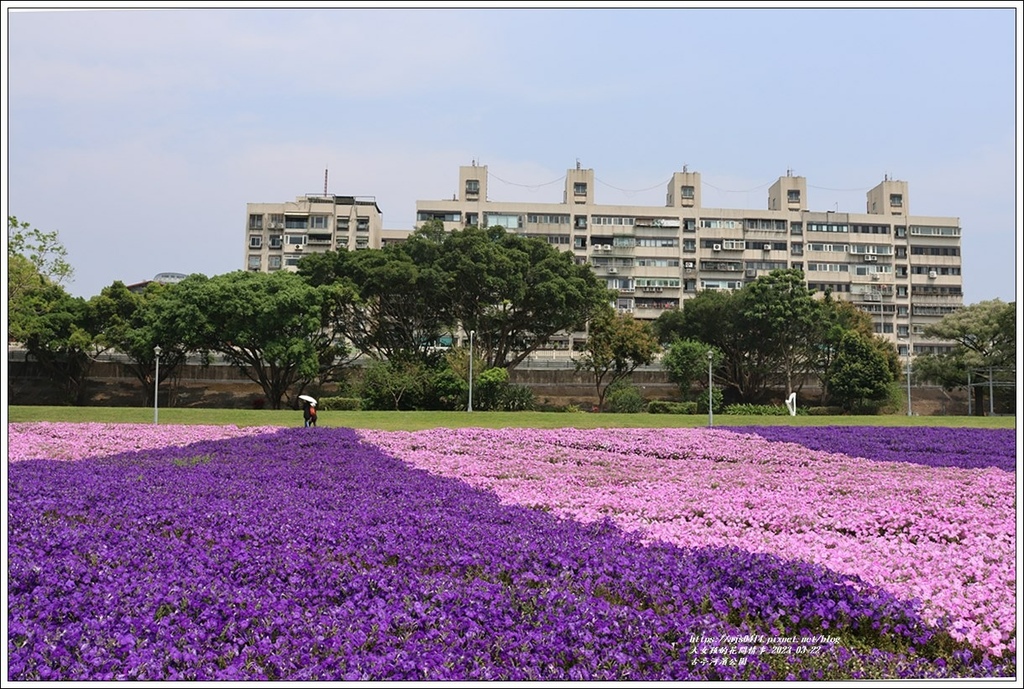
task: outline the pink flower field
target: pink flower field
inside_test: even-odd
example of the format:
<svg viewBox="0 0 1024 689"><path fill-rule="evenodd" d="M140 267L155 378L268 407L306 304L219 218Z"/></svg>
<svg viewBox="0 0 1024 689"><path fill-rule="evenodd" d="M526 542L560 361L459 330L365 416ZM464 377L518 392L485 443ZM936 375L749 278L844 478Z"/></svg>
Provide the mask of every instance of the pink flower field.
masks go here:
<svg viewBox="0 0 1024 689"><path fill-rule="evenodd" d="M947 627L953 637L987 649L995 656L1015 650L1015 476L1000 469L939 468L899 462L882 462L813 450L792 443L770 442L756 435L713 429L620 429L606 430L440 429L420 432L360 432L363 438L413 465L496 493L504 502L542 509L563 517L589 523L608 517L623 529L682 546L728 546L816 563L880 586L901 598L920 600L926 620Z"/></svg>

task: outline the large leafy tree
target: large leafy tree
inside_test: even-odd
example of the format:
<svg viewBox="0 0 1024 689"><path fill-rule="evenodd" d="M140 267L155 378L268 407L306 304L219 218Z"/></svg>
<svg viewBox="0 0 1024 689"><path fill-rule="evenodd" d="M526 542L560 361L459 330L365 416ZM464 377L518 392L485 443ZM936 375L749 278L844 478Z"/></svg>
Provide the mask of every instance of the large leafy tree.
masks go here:
<svg viewBox="0 0 1024 689"><path fill-rule="evenodd" d="M756 364L764 370L781 373L787 396L793 391L794 380L808 372L815 357L817 328L819 320L819 304L805 284L802 271L793 269L773 271L754 280L739 292L741 322L746 341L756 345Z"/></svg>
<svg viewBox="0 0 1024 689"><path fill-rule="evenodd" d="M194 274L174 285L171 298L166 301L163 317L170 320L178 333L178 341L191 350L218 352L261 387L272 408L279 409L286 394L297 384L296 394L320 373L321 367L316 344L327 326L323 321L323 304L329 295L325 289L312 286L296 274L285 271L270 273L238 271L210 278Z"/></svg>
<svg viewBox="0 0 1024 689"><path fill-rule="evenodd" d="M969 371L980 369L986 377L990 369L1004 371L1008 380L1016 367L1016 315L1015 302L1007 303L997 299L984 301L958 309L925 329L925 338L956 342L953 351L947 354L918 356L913 364L919 377L942 385L948 389L967 386ZM970 392L975 396L976 408L980 412L986 387L978 386Z"/></svg>
<svg viewBox="0 0 1024 689"><path fill-rule="evenodd" d="M816 332L813 338L813 350L814 356L812 369L818 378L821 386L821 397L824 403L828 401L830 393L830 381L836 370L843 336L850 331L860 335L868 341L874 342L876 338L873 323L869 314L852 303L847 301L834 299L830 293L826 292L819 305L816 326Z"/></svg>
<svg viewBox="0 0 1024 689"><path fill-rule="evenodd" d="M85 300L68 294L62 285L74 273L66 258L67 250L60 244L57 232L43 232L8 215L8 338L25 346L28 361L34 362L49 378L62 388L67 402L82 405L87 398L86 384L91 365L99 349L96 339L96 324L93 311Z"/></svg>
<svg viewBox="0 0 1024 689"><path fill-rule="evenodd" d="M613 295L600 283L589 267L575 263L570 253L560 251L543 241L509 233L502 227L479 228L469 227L446 235L437 253L439 266L448 279L450 315L467 331L475 331L476 342L485 356L488 367L513 368L558 332L581 330L596 309L610 301Z"/></svg>
<svg viewBox="0 0 1024 689"><path fill-rule="evenodd" d="M71 404L84 404L87 397L87 378L95 357L98 353L95 318L90 306L84 299L71 296L60 286L43 279L39 285L23 292L9 304L9 338L23 344L27 351L27 360L36 363L47 376L63 389L66 401Z"/></svg>
<svg viewBox="0 0 1024 689"><path fill-rule="evenodd" d="M433 264L419 265L401 245L377 250L350 252L344 250L311 255L300 261L299 273L313 285L332 285L335 291L330 315L337 332L347 338L358 351L375 359L397 360L406 359L427 364L436 358L436 345L442 334L451 330L443 307L448 286L446 278Z"/></svg>
<svg viewBox="0 0 1024 689"><path fill-rule="evenodd" d="M737 293L727 291L705 290L684 302L682 312L659 316L661 340L674 338L704 342L720 354L720 360L716 358L716 376L730 396L741 401L753 402L762 398L772 379L773 371L770 366L770 352L762 350L758 333L745 328L743 317L743 302Z"/></svg>
<svg viewBox="0 0 1024 689"><path fill-rule="evenodd" d="M660 349L655 335L650 325L627 314L616 313L610 306L605 305L590 322L586 342L581 348L582 353L576 358L576 369L592 373L598 400L598 409L603 411L606 394L610 386L629 377L638 366L650 364Z"/></svg>
<svg viewBox="0 0 1024 689"><path fill-rule="evenodd" d="M721 355L716 353L710 346L700 341L689 339L676 339L669 346L661 360L662 366L667 370L670 380L678 385L683 399L691 399L693 395L695 382L706 390L707 385L708 357L708 352L712 351L712 367L716 361L721 362Z"/></svg>
<svg viewBox="0 0 1024 689"><path fill-rule="evenodd" d="M98 325L97 341L105 347L114 349L128 357L126 368L139 382L145 403L152 404L155 390L154 379L159 369L160 383L171 381L169 404L173 405L177 389L177 375L189 354L186 344L180 340L177 333L161 315L166 299L164 292L173 291L174 286L153 282L149 283L143 292L132 292L120 281L115 281L90 300ZM155 349L160 346L159 367L156 364L157 357Z"/></svg>
<svg viewBox="0 0 1024 689"><path fill-rule="evenodd" d="M8 216L8 301L16 300L25 292L40 286L44 283L62 286L73 277L74 270L67 259L67 250L59 240L59 232L53 231L47 232L33 227L27 222L19 222L16 216Z"/></svg>
<svg viewBox="0 0 1024 689"><path fill-rule="evenodd" d="M854 331L846 331L840 338L838 354L834 372L831 378L831 393L844 409L854 410L873 403L880 403L888 397L890 385L894 379L890 365L884 353L868 338Z"/></svg>

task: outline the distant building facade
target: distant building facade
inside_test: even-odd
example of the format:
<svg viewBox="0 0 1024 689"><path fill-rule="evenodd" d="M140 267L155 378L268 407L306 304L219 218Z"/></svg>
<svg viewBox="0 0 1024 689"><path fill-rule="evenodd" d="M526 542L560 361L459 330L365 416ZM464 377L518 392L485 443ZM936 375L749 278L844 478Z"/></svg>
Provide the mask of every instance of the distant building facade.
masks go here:
<svg viewBox="0 0 1024 689"><path fill-rule="evenodd" d="M295 201L276 203L248 203L246 213L246 245L244 265L248 271L270 272L282 269L293 270L303 255L345 248L351 250L382 247L382 215L374 197L341 196L324 194L310 194L297 197Z"/></svg>
<svg viewBox="0 0 1024 689"><path fill-rule="evenodd" d="M701 290L734 290L775 269L800 268L810 289L855 303L872 317L876 333L895 343L901 355L946 351L952 344L919 340L925 327L962 306L961 230L958 218L911 215L908 183L887 178L867 193L865 213L807 210L806 178L786 174L769 187L766 208L758 210L703 208L700 173L685 170L673 174L667 188L665 206L602 205L595 200L593 169L568 169L562 203L504 202L489 199L487 165L460 166L458 192L452 200L417 201L416 227L440 219L448 231L469 226L502 226L511 232L540 239L573 254L578 264L588 264L617 296L616 307L641 319L654 319L665 310L678 308Z"/></svg>

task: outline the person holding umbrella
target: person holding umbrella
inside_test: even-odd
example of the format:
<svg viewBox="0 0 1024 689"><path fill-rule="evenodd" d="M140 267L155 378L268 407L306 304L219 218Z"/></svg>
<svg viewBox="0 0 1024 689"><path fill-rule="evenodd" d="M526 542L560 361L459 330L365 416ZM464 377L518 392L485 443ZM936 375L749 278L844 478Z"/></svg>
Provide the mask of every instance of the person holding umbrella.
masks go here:
<svg viewBox="0 0 1024 689"><path fill-rule="evenodd" d="M302 405L305 427L316 427L316 408L317 402L315 398L307 395L300 395L299 399Z"/></svg>

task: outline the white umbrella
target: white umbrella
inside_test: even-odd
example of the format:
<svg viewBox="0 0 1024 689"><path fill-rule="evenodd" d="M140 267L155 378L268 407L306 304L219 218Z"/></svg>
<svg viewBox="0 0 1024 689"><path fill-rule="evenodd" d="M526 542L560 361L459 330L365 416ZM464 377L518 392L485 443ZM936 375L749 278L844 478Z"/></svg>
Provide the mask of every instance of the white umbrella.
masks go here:
<svg viewBox="0 0 1024 689"><path fill-rule="evenodd" d="M317 406L317 400L311 396L305 395L298 395L298 399L307 401L313 406Z"/></svg>

